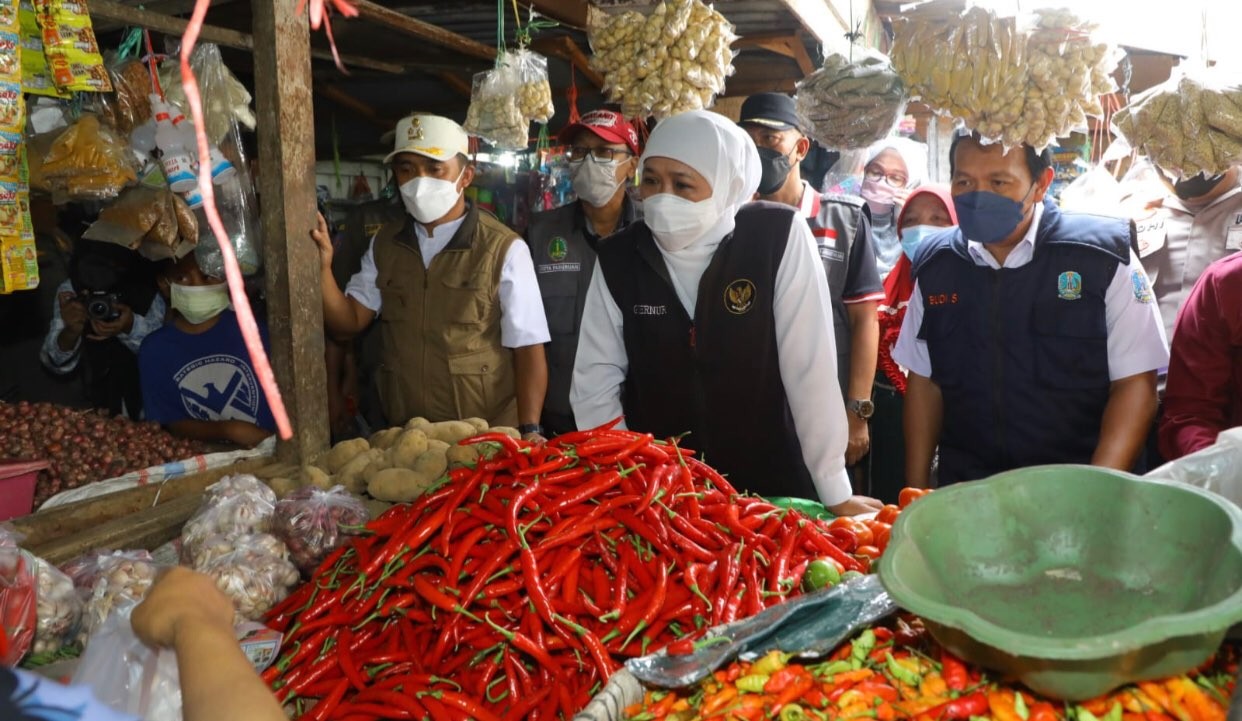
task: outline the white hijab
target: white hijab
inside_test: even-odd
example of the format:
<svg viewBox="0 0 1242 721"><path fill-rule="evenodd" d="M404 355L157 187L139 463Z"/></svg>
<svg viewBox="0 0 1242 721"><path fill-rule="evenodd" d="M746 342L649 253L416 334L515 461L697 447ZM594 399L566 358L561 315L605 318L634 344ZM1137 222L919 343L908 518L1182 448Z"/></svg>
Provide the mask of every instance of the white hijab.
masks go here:
<svg viewBox="0 0 1242 721"><path fill-rule="evenodd" d="M652 157L664 157L684 163L702 175L712 188L712 200L720 220L704 236L683 250L670 253L657 245L664 258L680 300L690 315L694 315L699 281L720 242L735 228L734 216L757 192L761 176L760 160L755 145L745 131L722 115L699 109L672 116L659 123L651 134L642 157L642 161Z"/></svg>

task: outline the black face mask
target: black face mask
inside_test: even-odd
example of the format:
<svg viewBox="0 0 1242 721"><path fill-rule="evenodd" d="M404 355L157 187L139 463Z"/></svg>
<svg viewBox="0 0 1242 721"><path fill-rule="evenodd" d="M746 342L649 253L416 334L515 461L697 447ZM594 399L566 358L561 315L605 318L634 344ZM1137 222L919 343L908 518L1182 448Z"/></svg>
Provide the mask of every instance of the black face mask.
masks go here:
<svg viewBox="0 0 1242 721"><path fill-rule="evenodd" d="M1177 182L1173 184L1175 194L1182 200L1189 200L1201 197L1213 191L1225 179L1225 174L1207 177L1203 172Z"/></svg>
<svg viewBox="0 0 1242 721"><path fill-rule="evenodd" d="M759 194L765 196L774 194L784 185L793 167L789 157L775 150L759 147L758 151L761 163L762 174L758 190Z"/></svg>

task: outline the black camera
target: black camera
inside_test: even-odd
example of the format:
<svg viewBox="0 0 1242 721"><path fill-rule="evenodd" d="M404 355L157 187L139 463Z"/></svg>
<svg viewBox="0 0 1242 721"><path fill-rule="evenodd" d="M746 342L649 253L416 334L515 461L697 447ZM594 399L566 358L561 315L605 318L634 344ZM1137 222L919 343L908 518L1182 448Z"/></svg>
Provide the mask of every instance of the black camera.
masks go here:
<svg viewBox="0 0 1242 721"><path fill-rule="evenodd" d="M95 321L107 322L117 320L121 315L119 294L100 291L87 291L80 294L80 300L86 305L88 316Z"/></svg>

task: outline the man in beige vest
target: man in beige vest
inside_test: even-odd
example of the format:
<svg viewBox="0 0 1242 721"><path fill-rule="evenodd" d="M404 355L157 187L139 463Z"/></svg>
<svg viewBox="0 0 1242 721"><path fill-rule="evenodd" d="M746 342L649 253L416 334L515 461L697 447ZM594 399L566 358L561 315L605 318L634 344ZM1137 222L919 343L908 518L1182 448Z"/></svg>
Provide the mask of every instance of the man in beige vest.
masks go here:
<svg viewBox="0 0 1242 721"><path fill-rule="evenodd" d="M416 415L435 421L480 417L494 425L515 426L529 439L542 435L539 421L547 385L547 368L543 346L550 338L529 247L493 216L466 201L463 194L476 174L468 159L468 136L456 122L438 116L417 114L403 119L396 128L394 151L388 157L407 213L381 227L343 294L331 273L333 250L323 218L312 235L320 250L325 324L331 336L345 340L363 331L377 316L380 322L381 354L376 381L387 422L400 425Z"/></svg>

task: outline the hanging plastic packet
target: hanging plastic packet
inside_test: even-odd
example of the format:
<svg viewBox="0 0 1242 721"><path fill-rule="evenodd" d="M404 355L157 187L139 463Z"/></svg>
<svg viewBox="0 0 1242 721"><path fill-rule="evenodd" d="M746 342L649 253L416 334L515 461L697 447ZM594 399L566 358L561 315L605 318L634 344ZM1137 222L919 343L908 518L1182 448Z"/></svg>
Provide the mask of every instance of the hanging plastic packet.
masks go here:
<svg viewBox="0 0 1242 721"><path fill-rule="evenodd" d="M503 61L491 70L475 74L473 81L472 93L464 128L467 132L499 148L514 150L526 149L528 142L528 123L519 106L518 100L519 76L514 66Z"/></svg>
<svg viewBox="0 0 1242 721"><path fill-rule="evenodd" d="M21 49L21 82L23 90L28 93L53 97L67 98L69 94L58 89L53 80L51 70L44 52L43 39L32 0L21 0L18 12L18 31ZM6 0L0 0L0 8L4 7Z"/></svg>
<svg viewBox="0 0 1242 721"><path fill-rule="evenodd" d="M907 101L904 84L886 57L874 51L856 48L852 59L840 53L827 57L821 69L813 73L798 84L796 100L798 110L811 124L811 135L826 148L840 150L863 148L890 135L904 113Z"/></svg>
<svg viewBox="0 0 1242 721"><path fill-rule="evenodd" d="M94 34L92 23L86 3L81 0L34 0L36 15L43 37L43 50L52 71L53 80L58 88L65 91L111 92L112 86Z"/></svg>
<svg viewBox="0 0 1242 721"><path fill-rule="evenodd" d="M222 144L236 122L252 132L256 126L256 119L250 107L252 100L249 92L224 63L218 46L210 43L197 46L191 57L191 66L197 78L202 96L205 119L205 128L210 143ZM184 110L187 106L178 66L174 63L165 63L160 70L160 84L165 90L166 99Z"/></svg>
<svg viewBox="0 0 1242 721"><path fill-rule="evenodd" d="M0 28L0 80L20 83L21 77L20 44L20 37L16 28L10 30ZM1 5L8 0L0 0Z"/></svg>
<svg viewBox="0 0 1242 721"><path fill-rule="evenodd" d="M513 52L506 61L515 69L519 83L517 93L519 110L526 119L533 122L547 124L555 113L555 109L548 77L547 60L544 56L524 48Z"/></svg>
<svg viewBox="0 0 1242 721"><path fill-rule="evenodd" d="M97 115L87 112L74 124L59 134L42 160L41 171L43 178L52 188L54 199L71 200L108 200L114 198L126 186L137 181L137 165L128 145L109 128L101 124Z"/></svg>
<svg viewBox="0 0 1242 721"><path fill-rule="evenodd" d="M0 131L0 181L21 182L21 151L24 145L21 134L9 131Z"/></svg>
<svg viewBox="0 0 1242 721"><path fill-rule="evenodd" d="M19 5L18 0L0 0L0 32L16 31L20 25L19 14Z"/></svg>
<svg viewBox="0 0 1242 721"><path fill-rule="evenodd" d="M219 145L219 151L234 170L224 175L215 175L215 201L227 235L235 253L242 275L252 275L260 269L262 258L262 239L258 220L256 195L237 124L233 121L232 128ZM219 244L207 222L205 214L201 209L195 209L200 232L195 254L202 271L214 277L224 277L224 260ZM194 208L190 195L185 199Z"/></svg>
<svg viewBox="0 0 1242 721"><path fill-rule="evenodd" d="M0 80L0 132L6 131L20 133L24 131L25 108L21 83L12 81Z"/></svg>

